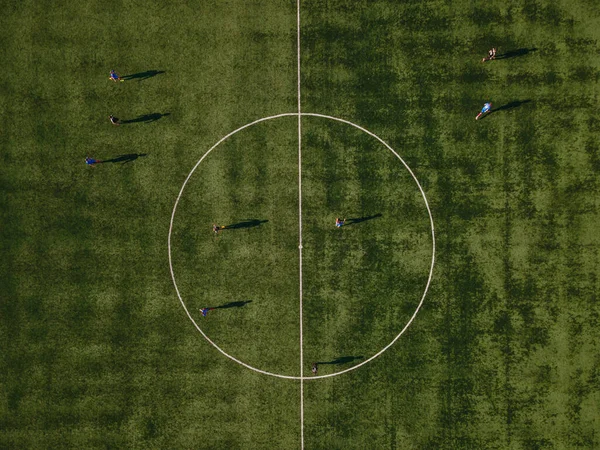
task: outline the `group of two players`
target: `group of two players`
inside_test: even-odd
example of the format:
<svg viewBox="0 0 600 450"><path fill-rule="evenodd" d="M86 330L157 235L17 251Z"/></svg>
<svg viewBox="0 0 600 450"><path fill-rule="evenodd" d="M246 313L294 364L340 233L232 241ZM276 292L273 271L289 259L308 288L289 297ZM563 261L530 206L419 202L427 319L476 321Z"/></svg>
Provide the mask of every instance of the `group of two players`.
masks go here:
<svg viewBox="0 0 600 450"><path fill-rule="evenodd" d="M476 116L475 120L477 120L484 114L491 111L492 106L492 102L489 102L485 103L480 113ZM488 51L488 56L483 58L481 62L484 62L492 60L496 58L496 48L492 48L492 49Z"/></svg>

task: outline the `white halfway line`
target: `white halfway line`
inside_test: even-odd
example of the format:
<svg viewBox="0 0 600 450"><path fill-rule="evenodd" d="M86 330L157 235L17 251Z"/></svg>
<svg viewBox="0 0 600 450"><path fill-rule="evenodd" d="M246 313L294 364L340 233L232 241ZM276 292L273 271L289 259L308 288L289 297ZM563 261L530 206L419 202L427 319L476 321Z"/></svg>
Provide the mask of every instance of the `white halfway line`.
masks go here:
<svg viewBox="0 0 600 450"><path fill-rule="evenodd" d="M398 153L381 138L368 130L350 121L329 115L314 113L304 113L300 111L293 113L283 113L258 119L240 127L224 136L207 151L197 162L187 176L180 190L174 205L169 226L168 243L168 253L170 273L179 300L189 319L206 340L222 354L237 363L255 372L280 378L300 381L301 407L301 444L304 449L304 417L303 386L304 380L314 380L333 377L355 370L379 357L393 345L405 332L413 322L423 304L430 286L432 279L435 262L435 232L433 218L429 204L424 191L415 174ZM291 117L298 116L299 150L299 165L301 161L301 124L300 120L302 116L317 117L344 123L362 131L374 138L382 144L397 157L411 176L419 189L427 210L431 228L432 246L431 263L428 278L420 301L409 320L392 341L374 355L358 364L343 370L325 375L304 377L303 371L302 318L302 231L301 208L301 194L299 198L300 219L299 223L300 229L299 248L300 270L299 274L300 292L300 376L291 376L265 371L252 366L227 353L208 337L196 322L185 304L177 285L173 267L171 239L176 211L186 186L194 172L203 161L216 147L235 134L243 130L259 123L283 117ZM301 167L299 167L299 180L301 193ZM298 79L298 86L300 91L300 79Z"/></svg>
<svg viewBox="0 0 600 450"><path fill-rule="evenodd" d="M299 212L298 214L299 226L299 323L300 351L300 406L301 436L301 449L304 449L304 377L303 370L304 366L303 357L303 279L302 274L303 266L302 253L303 249L302 242L302 153L302 130L301 125L302 121L301 98L301 86L300 25L300 0L297 0L297 97L298 119L298 203Z"/></svg>

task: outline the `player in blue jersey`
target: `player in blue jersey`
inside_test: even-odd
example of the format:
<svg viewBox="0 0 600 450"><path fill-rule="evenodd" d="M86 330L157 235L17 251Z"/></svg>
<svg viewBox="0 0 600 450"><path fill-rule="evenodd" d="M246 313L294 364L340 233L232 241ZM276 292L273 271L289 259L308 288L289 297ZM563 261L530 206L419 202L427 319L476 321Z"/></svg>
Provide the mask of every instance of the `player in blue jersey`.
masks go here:
<svg viewBox="0 0 600 450"><path fill-rule="evenodd" d="M93 166L98 163L102 163L102 161L98 160L88 157L86 157L85 161L87 165Z"/></svg>
<svg viewBox="0 0 600 450"><path fill-rule="evenodd" d="M202 314L203 317L206 317L208 313L208 311L215 309L213 308L201 308L200 310Z"/></svg>
<svg viewBox="0 0 600 450"><path fill-rule="evenodd" d="M484 114L490 112L492 107L492 103L490 102L486 103L485 103L481 111L476 117L475 119L477 120Z"/></svg>
<svg viewBox="0 0 600 450"><path fill-rule="evenodd" d="M115 70L111 70L109 79L110 79L115 82L124 81L120 76Z"/></svg>
<svg viewBox="0 0 600 450"><path fill-rule="evenodd" d="M345 219L342 219L336 218L335 222L335 226L339 228L341 228L344 224L345 223Z"/></svg>

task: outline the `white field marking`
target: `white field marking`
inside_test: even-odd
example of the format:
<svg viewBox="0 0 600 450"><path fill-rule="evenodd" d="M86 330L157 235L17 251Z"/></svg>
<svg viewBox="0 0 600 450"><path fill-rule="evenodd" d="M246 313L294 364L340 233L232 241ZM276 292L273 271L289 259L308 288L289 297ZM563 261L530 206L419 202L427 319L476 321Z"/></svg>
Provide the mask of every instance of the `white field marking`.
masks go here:
<svg viewBox="0 0 600 450"><path fill-rule="evenodd" d="M297 0L297 98L298 120L298 204L299 211L298 213L299 227L299 312L300 364L300 410L301 432L301 449L304 450L304 388L303 384L304 380L303 367L304 369L303 354L303 284L302 233L302 133L301 86L301 57L300 52L301 48L300 39L300 0Z"/></svg>
<svg viewBox="0 0 600 450"><path fill-rule="evenodd" d="M179 300L187 315L197 329L209 343L225 356L243 366L258 373L284 379L297 380L314 380L336 376L355 370L380 356L394 344L404 333L413 322L423 304L431 283L435 261L435 234L433 218L425 193L414 173L397 152L378 136L362 127L347 120L318 113L300 113L301 116L318 117L336 121L350 125L364 132L373 137L381 143L397 157L408 171L417 185L422 196L429 216L432 240L432 256L428 279L421 299L410 319L394 339L381 350L366 360L356 365L341 371L325 375L303 377L285 375L261 370L241 361L225 352L208 337L197 324L185 304L177 285L172 264L171 237L176 210L186 185L194 172L203 160L220 144L238 132L259 123L283 117L297 117L299 113L283 113L259 119L245 125L231 132L222 138L205 153L191 170L184 182L177 197L172 213L169 229L168 242L169 263L172 280Z"/></svg>

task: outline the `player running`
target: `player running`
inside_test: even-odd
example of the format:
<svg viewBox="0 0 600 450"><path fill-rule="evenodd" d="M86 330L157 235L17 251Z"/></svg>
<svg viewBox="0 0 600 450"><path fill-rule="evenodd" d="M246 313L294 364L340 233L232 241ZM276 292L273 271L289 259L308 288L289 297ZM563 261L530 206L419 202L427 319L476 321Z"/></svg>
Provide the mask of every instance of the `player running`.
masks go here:
<svg viewBox="0 0 600 450"><path fill-rule="evenodd" d="M489 103L485 103L480 113L476 116L475 120L478 120L482 115L491 111L492 106L492 102L487 102Z"/></svg>

